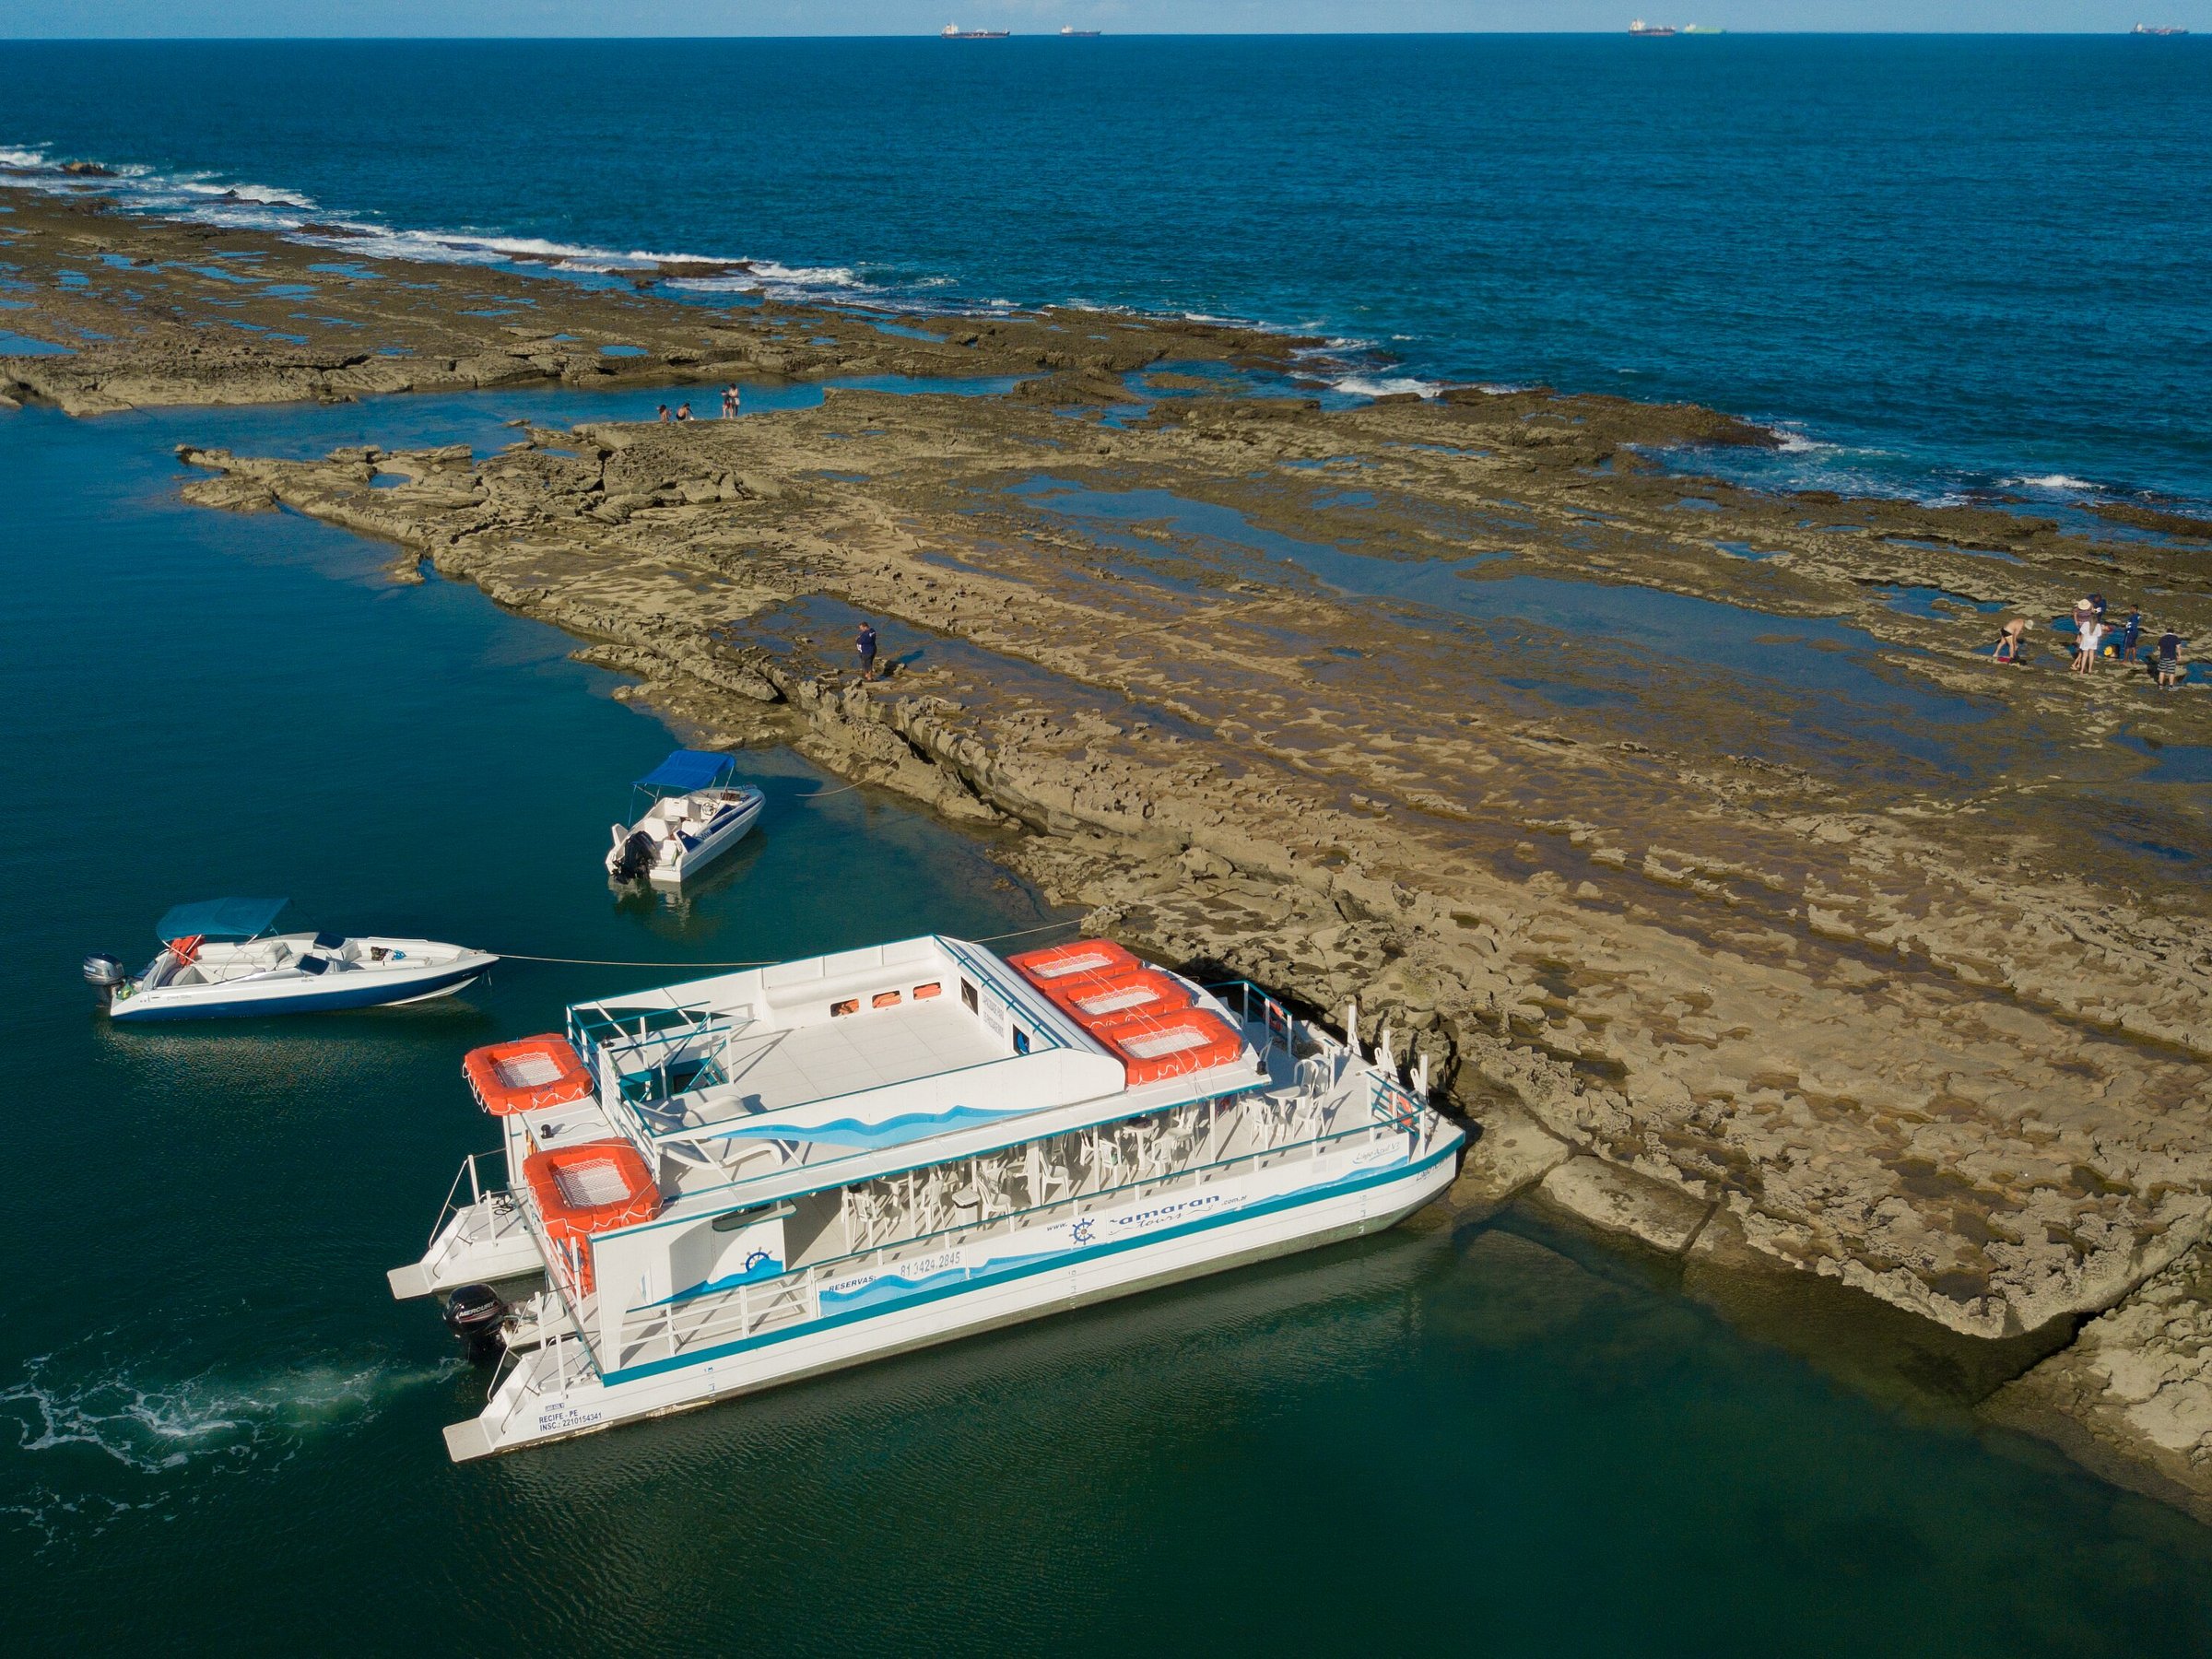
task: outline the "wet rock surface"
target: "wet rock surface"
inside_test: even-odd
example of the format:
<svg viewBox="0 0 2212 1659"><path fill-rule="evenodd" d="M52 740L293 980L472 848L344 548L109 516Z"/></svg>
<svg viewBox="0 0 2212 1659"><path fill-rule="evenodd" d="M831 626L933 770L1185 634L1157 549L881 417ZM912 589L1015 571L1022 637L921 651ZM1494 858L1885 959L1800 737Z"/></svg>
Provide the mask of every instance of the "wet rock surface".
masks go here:
<svg viewBox="0 0 2212 1659"><path fill-rule="evenodd" d="M2030 1363L2071 1320L2113 1307L2212 1230L2212 924L2201 875L2212 813L2194 764L2212 742L2212 700L2119 665L2074 677L2052 644L2024 670L1988 662L1999 613L2052 618L2093 589L2196 639L2212 624L2212 549L2163 529L2085 531L2008 510L1760 492L1659 466L1768 437L1712 411L1478 389L1347 407L1235 393L1265 355L1246 335L1192 329L1147 359L1047 363L1013 395L978 398L832 391L820 407L677 426L599 423L530 434L504 452L347 450L307 463L187 449L192 500L236 510L282 505L395 544L402 574L428 567L569 630L703 742L786 742L853 779L895 789L1003 841L1004 857L1103 927L1169 960L1253 978L1318 1011L1359 1001L1363 1035L1428 1057L1448 1100L1483 1128L1452 1205L1472 1216L1541 1182L1542 1202L1681 1258L1687 1272L1818 1276ZM701 327L695 311L624 292L628 338ZM849 641L864 615L883 629L888 678L855 684ZM1007 369L1045 320L1006 319L978 367Z"/></svg>
<svg viewBox="0 0 2212 1659"><path fill-rule="evenodd" d="M2086 1325L2075 1344L1996 1394L1983 1409L1994 1420L2047 1437L2111 1478L2177 1503L2212 1524L2212 1249L2199 1246L2148 1279L2118 1306Z"/></svg>

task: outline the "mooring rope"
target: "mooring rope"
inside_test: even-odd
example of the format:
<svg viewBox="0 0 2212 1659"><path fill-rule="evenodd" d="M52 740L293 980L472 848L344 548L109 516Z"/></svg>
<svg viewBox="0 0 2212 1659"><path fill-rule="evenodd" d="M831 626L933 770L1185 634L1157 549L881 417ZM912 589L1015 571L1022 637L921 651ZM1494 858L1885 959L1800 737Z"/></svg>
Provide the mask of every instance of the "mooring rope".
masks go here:
<svg viewBox="0 0 2212 1659"><path fill-rule="evenodd" d="M779 959L717 961L620 960L595 959L580 959L514 952L500 952L500 959L562 965L610 966L645 968L715 968L735 969L776 966ZM1022 937L1078 924L1080 918L1072 918L1035 927L983 936L970 942L991 943Z"/></svg>

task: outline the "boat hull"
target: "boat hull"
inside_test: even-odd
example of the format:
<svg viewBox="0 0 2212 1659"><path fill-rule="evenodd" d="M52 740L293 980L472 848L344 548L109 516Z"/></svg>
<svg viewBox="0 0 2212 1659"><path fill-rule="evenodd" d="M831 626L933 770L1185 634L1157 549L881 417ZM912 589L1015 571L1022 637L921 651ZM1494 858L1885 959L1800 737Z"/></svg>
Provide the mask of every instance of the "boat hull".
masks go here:
<svg viewBox="0 0 2212 1659"><path fill-rule="evenodd" d="M418 973L373 973L373 983L354 983L355 975L325 986L300 979L257 989L250 985L192 987L144 993L118 1004L110 1010L113 1021L131 1024L345 1011L427 1001L456 994L488 971L496 958L474 957L464 961L426 969Z"/></svg>
<svg viewBox="0 0 2212 1659"><path fill-rule="evenodd" d="M758 799L739 810L731 823L717 826L695 846L685 851L675 865L665 869L657 866L648 874L649 884L656 888L679 888L685 880L697 877L709 864L737 845L758 823L765 805L764 799Z"/></svg>
<svg viewBox="0 0 2212 1659"><path fill-rule="evenodd" d="M1445 1191L1455 1175L1464 1140L1454 1130L1445 1143L1412 1162L1363 1174L1311 1195L1292 1194L1187 1225L1082 1250L943 1293L913 1297L878 1310L826 1318L733 1346L732 1351L677 1366L562 1382L562 1353L575 1348L575 1341L524 1354L480 1416L444 1430L450 1455L458 1463L701 1406L739 1395L1095 1303L1384 1230Z"/></svg>

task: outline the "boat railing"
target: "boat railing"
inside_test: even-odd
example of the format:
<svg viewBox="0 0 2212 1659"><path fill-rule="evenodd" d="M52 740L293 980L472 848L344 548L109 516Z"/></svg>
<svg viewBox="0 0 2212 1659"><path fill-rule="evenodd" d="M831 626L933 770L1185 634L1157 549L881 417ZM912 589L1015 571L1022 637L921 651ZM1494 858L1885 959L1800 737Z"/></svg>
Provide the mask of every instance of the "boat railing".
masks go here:
<svg viewBox="0 0 2212 1659"><path fill-rule="evenodd" d="M1241 979L1205 985L1203 989L1237 1009L1241 1024L1247 1030L1260 1028L1264 1040L1255 1045L1264 1055L1277 1051L1295 1057L1299 1023L1277 999L1250 981Z"/></svg>
<svg viewBox="0 0 2212 1659"><path fill-rule="evenodd" d="M1235 1154L1138 1175L1134 1180L1066 1192L1038 1203L963 1219L867 1246L778 1276L718 1290L626 1308L608 1352L618 1371L670 1360L760 1335L772 1328L820 1316L823 1284L864 1271L897 1272L899 1265L965 1244L1105 1208L1121 1200L1218 1183L1230 1176L1303 1159L1317 1161L1333 1151L1394 1140L1403 1131L1406 1111L1433 1117L1399 1090L1370 1092L1367 1120L1342 1127L1332 1126L1347 1099L1341 1091L1328 1097L1246 1097L1287 1114L1287 1119L1270 1124L1263 1108L1253 1145ZM1208 1149L1216 1143L1211 1122L1203 1141ZM1294 1133L1300 1125L1313 1131L1300 1138Z"/></svg>
<svg viewBox="0 0 2212 1659"><path fill-rule="evenodd" d="M520 1383L496 1421L488 1425L495 1445L516 1416L533 1403L594 1379L597 1369L587 1342L564 1324L548 1323L546 1316L550 1298L543 1296L531 1300L531 1325L513 1334L486 1388L488 1403L497 1401L510 1373L520 1368Z"/></svg>
<svg viewBox="0 0 2212 1659"><path fill-rule="evenodd" d="M487 1186L479 1167L480 1159L497 1159L502 1179L505 1171L505 1152L500 1148L489 1151L470 1154L464 1159L430 1232L429 1242L434 1246L451 1220L457 1213L481 1206L487 1194L505 1194L504 1182L495 1187ZM460 1196L465 1185L468 1196L465 1202Z"/></svg>

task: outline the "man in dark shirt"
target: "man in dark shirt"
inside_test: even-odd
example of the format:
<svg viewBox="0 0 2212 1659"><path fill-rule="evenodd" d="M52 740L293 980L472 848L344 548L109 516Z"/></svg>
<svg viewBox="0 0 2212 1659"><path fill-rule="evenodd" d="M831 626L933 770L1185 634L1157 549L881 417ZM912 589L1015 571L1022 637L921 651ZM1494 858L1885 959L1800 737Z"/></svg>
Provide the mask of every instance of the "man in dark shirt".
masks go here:
<svg viewBox="0 0 2212 1659"><path fill-rule="evenodd" d="M2156 667L2159 686L2163 688L2177 684L2181 678L2182 667L2178 653L2183 641L2178 634L2170 629L2161 634L2157 645Z"/></svg>
<svg viewBox="0 0 2212 1659"><path fill-rule="evenodd" d="M863 620L855 636L855 649L859 659L862 681L871 681L875 677L875 666L877 650L877 636L871 624Z"/></svg>

